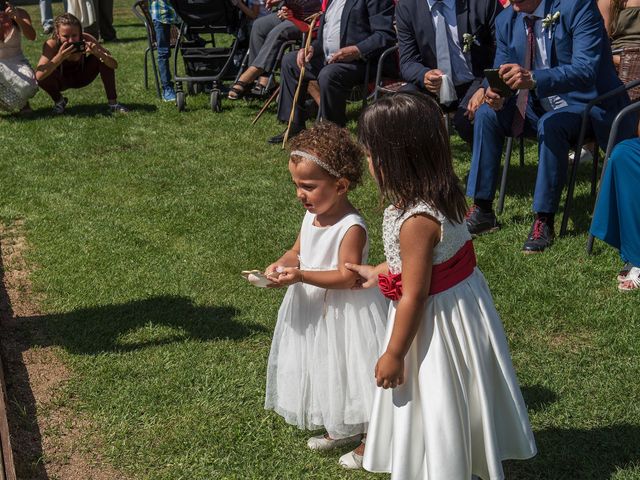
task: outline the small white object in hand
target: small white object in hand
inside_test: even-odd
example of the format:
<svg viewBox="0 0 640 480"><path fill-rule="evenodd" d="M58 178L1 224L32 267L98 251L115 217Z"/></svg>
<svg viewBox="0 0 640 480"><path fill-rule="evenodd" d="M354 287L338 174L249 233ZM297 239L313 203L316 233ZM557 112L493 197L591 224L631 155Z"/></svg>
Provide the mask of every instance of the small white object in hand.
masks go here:
<svg viewBox="0 0 640 480"><path fill-rule="evenodd" d="M246 279L253 285L260 288L264 288L273 283L273 281L268 278L264 273L258 270L252 270L248 271L242 271L241 275Z"/></svg>

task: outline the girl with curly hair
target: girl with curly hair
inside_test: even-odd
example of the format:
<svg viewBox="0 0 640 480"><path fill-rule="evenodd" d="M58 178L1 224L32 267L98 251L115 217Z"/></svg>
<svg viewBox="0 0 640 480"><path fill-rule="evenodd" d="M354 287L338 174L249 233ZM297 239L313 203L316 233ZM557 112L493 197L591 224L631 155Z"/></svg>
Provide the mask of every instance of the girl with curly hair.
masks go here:
<svg viewBox="0 0 640 480"><path fill-rule="evenodd" d="M289 167L298 198L306 211L299 236L293 246L264 271L275 287L288 287L279 312L268 363L265 408L274 410L290 424L311 430L324 429L328 433L309 438L307 445L311 450L327 450L360 441L367 430L375 387L373 374L375 362L384 338L387 302L377 290L354 290L358 275L345 268L345 263L360 263L367 260L369 246L366 223L348 198L348 194L361 180L363 169L363 153L346 130L329 123L321 123L292 140ZM342 456L339 462L344 468L361 468L364 448L362 442L355 450Z"/></svg>

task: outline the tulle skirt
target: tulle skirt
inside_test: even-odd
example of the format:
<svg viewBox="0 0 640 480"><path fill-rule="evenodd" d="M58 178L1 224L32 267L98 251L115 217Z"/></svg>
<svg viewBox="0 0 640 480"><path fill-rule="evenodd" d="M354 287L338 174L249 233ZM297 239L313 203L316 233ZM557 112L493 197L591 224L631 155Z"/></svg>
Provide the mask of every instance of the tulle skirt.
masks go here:
<svg viewBox="0 0 640 480"><path fill-rule="evenodd" d="M392 390L378 388L371 417L363 467L372 472L392 472L392 480L470 480L473 473L484 480L504 479L501 461L505 459L525 459L535 455L536 448L526 409L511 361L502 325L483 275L477 268L469 278L452 288L429 298L419 330L405 360L405 384ZM396 307L393 303L390 308L387 342L392 330Z"/></svg>
<svg viewBox="0 0 640 480"><path fill-rule="evenodd" d="M383 346L388 308L386 300L377 289L359 290L327 290L299 283L289 287L280 308L268 363L265 408L274 410L289 423L310 430L324 428L332 438L339 439L366 432L375 392L374 368Z"/></svg>

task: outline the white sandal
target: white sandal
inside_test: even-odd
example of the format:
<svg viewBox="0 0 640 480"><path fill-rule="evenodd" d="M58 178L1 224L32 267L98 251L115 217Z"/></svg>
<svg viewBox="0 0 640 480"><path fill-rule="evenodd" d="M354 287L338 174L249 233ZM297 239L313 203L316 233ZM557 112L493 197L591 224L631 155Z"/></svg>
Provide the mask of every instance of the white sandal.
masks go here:
<svg viewBox="0 0 640 480"><path fill-rule="evenodd" d="M640 267L632 267L624 280L618 284L618 290L626 292L635 290L640 289Z"/></svg>
<svg viewBox="0 0 640 480"><path fill-rule="evenodd" d="M344 445L357 442L362 438L361 435L358 435L341 439L334 439L326 438L324 434L319 436L315 436L308 439L307 444L308 448L312 450L323 451L338 448Z"/></svg>
<svg viewBox="0 0 640 480"><path fill-rule="evenodd" d="M359 455L354 452L356 451L351 451L341 456L338 462L339 465L346 469L352 470L363 469L363 455Z"/></svg>

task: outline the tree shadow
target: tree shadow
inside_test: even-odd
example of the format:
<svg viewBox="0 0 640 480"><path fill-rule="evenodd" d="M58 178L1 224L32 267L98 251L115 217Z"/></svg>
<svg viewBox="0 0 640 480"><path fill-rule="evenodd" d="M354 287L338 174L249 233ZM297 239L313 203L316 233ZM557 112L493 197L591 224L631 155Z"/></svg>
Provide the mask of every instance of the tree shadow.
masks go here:
<svg viewBox="0 0 640 480"><path fill-rule="evenodd" d="M23 335L17 335L15 317L5 285L5 270L1 254L0 257L0 322L2 334L2 341L0 345L0 350L7 394L5 398L11 445L17 478L37 480L49 480L43 462L42 436L37 422L35 398L29 380L29 375L23 359L23 352L27 347L28 343Z"/></svg>
<svg viewBox="0 0 640 480"><path fill-rule="evenodd" d="M557 428L548 428L534 433L538 449L537 456L530 460L505 462L505 473L507 479L527 480L532 479L557 480L598 480L610 478L617 469L640 463L640 427L627 424L619 424L591 429Z"/></svg>
<svg viewBox="0 0 640 480"><path fill-rule="evenodd" d="M93 355L111 352L123 353L153 347L192 340L204 341L227 340L237 340L269 331L262 325L250 322L239 322L235 320L240 311L231 306L196 306L188 298L173 296L162 296L120 304L82 309L64 313L20 318L21 327L27 331L39 329L45 342L34 339L33 346L60 346L72 354Z"/></svg>
<svg viewBox="0 0 640 480"><path fill-rule="evenodd" d="M14 454L19 478L28 478L34 480L49 480L44 465L44 455L41 432L38 425L37 407L23 353L36 347L58 346L73 354L98 355L105 353L125 353L175 343L191 341L239 340L246 337L267 332L267 328L260 324L236 321L239 311L231 306L195 306L189 298L174 296L162 296L114 305L86 308L64 313L15 318L2 281L3 317L3 336L2 349L7 365L8 414Z"/></svg>
<svg viewBox="0 0 640 480"><path fill-rule="evenodd" d="M531 385L529 386L522 386L521 391L528 409L531 411L539 411L543 410L557 400L557 394L549 389L540 385Z"/></svg>

